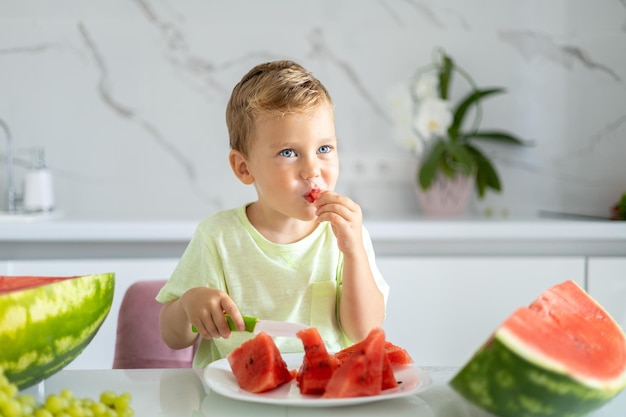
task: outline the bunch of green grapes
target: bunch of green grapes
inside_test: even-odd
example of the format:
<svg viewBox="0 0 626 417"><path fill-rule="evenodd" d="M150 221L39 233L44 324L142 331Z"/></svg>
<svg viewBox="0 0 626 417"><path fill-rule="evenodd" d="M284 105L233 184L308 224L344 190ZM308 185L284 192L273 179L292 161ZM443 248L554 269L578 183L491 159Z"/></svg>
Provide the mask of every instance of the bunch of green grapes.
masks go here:
<svg viewBox="0 0 626 417"><path fill-rule="evenodd" d="M64 389L58 394L52 394L47 396L43 404L38 404L34 397L28 394L19 394L17 387L8 380L0 368L0 416L5 417L132 417L134 412L130 405L132 396L128 393L117 394L113 391L106 391L102 392L98 401L87 398L76 398L70 389Z"/></svg>

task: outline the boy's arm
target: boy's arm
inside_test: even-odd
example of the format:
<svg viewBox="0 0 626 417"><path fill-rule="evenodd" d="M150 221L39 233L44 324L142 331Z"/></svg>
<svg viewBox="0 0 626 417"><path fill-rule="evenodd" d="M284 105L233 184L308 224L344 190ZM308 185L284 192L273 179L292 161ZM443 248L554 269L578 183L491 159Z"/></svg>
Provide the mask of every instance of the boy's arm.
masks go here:
<svg viewBox="0 0 626 417"><path fill-rule="evenodd" d="M186 315L180 304L180 299L166 303L162 307L160 313L160 331L161 337L168 347L172 349L182 349L192 345L196 340L199 334L191 332L191 327L188 323Z"/></svg>
<svg viewBox="0 0 626 417"><path fill-rule="evenodd" d="M363 242L362 214L359 205L347 197L331 192L324 192L315 203L318 209L317 213L319 221L329 221L337 239L338 245L344 256L344 261L342 283L342 293L339 308L339 317L343 330L350 339L354 341L363 340L372 328L382 326L385 313L384 297L375 282Z"/></svg>
<svg viewBox="0 0 626 417"><path fill-rule="evenodd" d="M357 253L349 254L344 253L344 259L341 300L339 306L339 315L341 324L347 336L353 341L359 341L365 338L371 329L382 326L385 313L384 299L373 277L366 252L364 248Z"/></svg>

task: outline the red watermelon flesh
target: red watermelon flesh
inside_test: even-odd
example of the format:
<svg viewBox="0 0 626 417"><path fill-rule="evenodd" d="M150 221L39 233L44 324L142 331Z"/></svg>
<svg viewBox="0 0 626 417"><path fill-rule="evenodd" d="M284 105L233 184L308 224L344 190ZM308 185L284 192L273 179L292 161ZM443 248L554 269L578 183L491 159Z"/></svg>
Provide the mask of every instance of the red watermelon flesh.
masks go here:
<svg viewBox="0 0 626 417"><path fill-rule="evenodd" d="M395 376L389 356L385 351L384 355L382 373L381 390L389 389L398 387L398 383Z"/></svg>
<svg viewBox="0 0 626 417"><path fill-rule="evenodd" d="M523 341L524 347L543 363L557 371L565 372L574 378L585 380L597 380L606 381L623 379L624 367L626 360L626 344L617 324L610 316L573 281L568 281L546 291L527 308L520 308L504 322L500 330L509 335L515 340ZM617 333L619 337L613 337Z"/></svg>
<svg viewBox="0 0 626 417"><path fill-rule="evenodd" d="M281 355L279 350L271 337L266 332L261 332L253 338L247 341L227 355L227 359L231 367L234 376L241 388L252 393L260 393L268 391L278 387L290 381L293 377Z"/></svg>
<svg viewBox="0 0 626 417"><path fill-rule="evenodd" d="M323 398L342 398L364 396L379 395L382 389L385 335L381 328L374 328L362 342L359 342L360 348L349 356L333 374L328 382Z"/></svg>
<svg viewBox="0 0 626 417"><path fill-rule="evenodd" d="M384 353L381 388L383 390L396 387L398 386L393 369L393 365L402 365L412 363L412 359L408 355L405 350L394 345L386 341L383 347L384 349ZM339 361L342 364L348 360L352 355L363 351L363 344L366 340L363 340L343 349L334 355Z"/></svg>
<svg viewBox="0 0 626 417"><path fill-rule="evenodd" d="M386 340L385 345L385 351L390 361L391 365L408 365L414 362L412 358L409 354L405 349L394 344Z"/></svg>
<svg viewBox="0 0 626 417"><path fill-rule="evenodd" d="M299 369L296 378L297 383L301 394L305 395L310 394L321 394L325 392L326 385L339 364L339 360L333 356L329 354L321 337L317 329L312 327L307 329L299 331L297 335L301 340L303 344L305 353L302 364Z"/></svg>
<svg viewBox="0 0 626 417"><path fill-rule="evenodd" d="M0 276L0 294L7 293L14 291L28 289L50 284L59 281L75 278L78 277L61 277L53 276L55 277L33 276Z"/></svg>
<svg viewBox="0 0 626 417"><path fill-rule="evenodd" d="M412 358L405 349L388 341L385 341L384 348L386 355L389 359L391 366L400 365L408 365L414 362ZM342 362L345 360L356 351L360 350L359 344L363 342L358 342L339 351L334 355Z"/></svg>

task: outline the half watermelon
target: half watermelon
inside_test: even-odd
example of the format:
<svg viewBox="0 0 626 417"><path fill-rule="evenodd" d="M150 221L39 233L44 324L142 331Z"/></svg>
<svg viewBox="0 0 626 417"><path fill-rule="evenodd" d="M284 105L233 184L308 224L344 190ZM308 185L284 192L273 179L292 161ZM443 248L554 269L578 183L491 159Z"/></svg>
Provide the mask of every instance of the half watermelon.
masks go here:
<svg viewBox="0 0 626 417"><path fill-rule="evenodd" d="M509 317L503 323L450 382L453 388L473 403L501 417L583 416L600 407L620 392L626 385L626 338L623 331L604 309L573 281L566 281L545 291L528 308L520 308Z"/></svg>
<svg viewBox="0 0 626 417"><path fill-rule="evenodd" d="M68 277L15 276L0 276L0 366L9 380L21 389L29 387L62 369L80 354L93 338L109 313L114 295L115 274L108 274Z"/></svg>

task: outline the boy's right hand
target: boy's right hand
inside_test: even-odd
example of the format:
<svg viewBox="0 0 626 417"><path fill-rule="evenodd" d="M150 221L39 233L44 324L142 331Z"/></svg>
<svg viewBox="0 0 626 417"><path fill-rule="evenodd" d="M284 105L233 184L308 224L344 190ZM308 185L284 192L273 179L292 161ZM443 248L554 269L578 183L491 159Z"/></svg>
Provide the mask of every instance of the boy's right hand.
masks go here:
<svg viewBox="0 0 626 417"><path fill-rule="evenodd" d="M192 324L196 328L199 334L206 339L217 338L221 337L226 338L230 337L231 331L225 318L224 314L229 314L239 331L245 330L244 322L240 312L233 300L224 292L220 290L204 287L196 287L185 292L180 299L181 306L186 315L190 332Z"/></svg>

